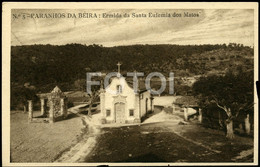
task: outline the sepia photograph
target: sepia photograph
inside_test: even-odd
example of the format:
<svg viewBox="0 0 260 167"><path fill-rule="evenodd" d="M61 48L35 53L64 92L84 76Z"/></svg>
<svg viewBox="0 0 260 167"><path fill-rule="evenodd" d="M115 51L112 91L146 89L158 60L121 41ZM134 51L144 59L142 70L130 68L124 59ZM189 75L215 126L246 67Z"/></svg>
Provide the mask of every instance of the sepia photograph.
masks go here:
<svg viewBox="0 0 260 167"><path fill-rule="evenodd" d="M112 166L197 165L258 165L258 100L256 88L258 77L258 4L251 2L228 2L224 3L202 2L187 3L159 2L126 3L112 2L87 2L62 3L46 2L4 2L2 6L2 91L2 132L2 152L3 166L88 166L107 165Z"/></svg>

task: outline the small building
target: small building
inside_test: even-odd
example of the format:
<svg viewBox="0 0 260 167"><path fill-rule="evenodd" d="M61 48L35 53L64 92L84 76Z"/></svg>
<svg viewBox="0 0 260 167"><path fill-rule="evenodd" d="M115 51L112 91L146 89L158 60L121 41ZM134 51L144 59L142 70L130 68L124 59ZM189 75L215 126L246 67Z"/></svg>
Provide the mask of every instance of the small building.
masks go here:
<svg viewBox="0 0 260 167"><path fill-rule="evenodd" d="M190 117L194 115L198 116L199 123L200 122L202 122L202 114L201 110L198 105L198 100L192 96L179 96L179 97L175 99L175 100L172 104L173 112L180 110L178 111L183 110L184 118L185 121L188 121Z"/></svg>
<svg viewBox="0 0 260 167"><path fill-rule="evenodd" d="M31 99L29 102L28 100L29 106L29 120L30 122L44 120L48 119L47 120L52 123L60 119L65 119L67 116L67 99L65 95L60 89L57 85L50 93L37 94L37 95L40 99L41 103L41 116L37 118L35 117L33 117L33 105Z"/></svg>
<svg viewBox="0 0 260 167"><path fill-rule="evenodd" d="M136 93L131 85L132 84L127 82L125 77L119 76L112 78L111 83L104 89L102 89L100 96L100 107L102 115L102 123L140 123L142 118L149 112L153 110L153 99L149 91L145 89L139 89Z"/></svg>

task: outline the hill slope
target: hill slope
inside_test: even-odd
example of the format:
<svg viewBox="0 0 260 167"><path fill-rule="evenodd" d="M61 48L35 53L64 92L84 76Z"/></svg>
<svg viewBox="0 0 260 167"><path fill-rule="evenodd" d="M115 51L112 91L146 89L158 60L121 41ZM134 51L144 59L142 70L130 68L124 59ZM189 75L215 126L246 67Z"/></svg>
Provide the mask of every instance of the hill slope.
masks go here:
<svg viewBox="0 0 260 167"><path fill-rule="evenodd" d="M247 69L253 69L253 49L235 44L226 46L227 45L201 45L197 46L161 45L135 45L131 46L105 47L94 45L87 46L78 44L70 44L61 46L45 45L17 46L13 46L11 50L11 79L12 85L22 85L27 82L40 87L50 84L71 84L78 79L86 79L86 70L95 72L97 71L106 72L117 71L117 66L116 65L118 61L122 62L122 67L123 72L130 72L136 70L147 74L150 72L160 72L168 76L169 71L174 72L177 77L200 75L201 74L216 73L220 73L228 69L241 65Z"/></svg>

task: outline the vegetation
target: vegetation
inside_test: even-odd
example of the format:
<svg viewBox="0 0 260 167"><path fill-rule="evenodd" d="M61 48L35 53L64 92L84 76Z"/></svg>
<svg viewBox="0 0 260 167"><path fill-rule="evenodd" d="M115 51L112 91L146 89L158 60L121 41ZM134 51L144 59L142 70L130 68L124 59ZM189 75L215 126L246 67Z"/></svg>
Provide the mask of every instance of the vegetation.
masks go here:
<svg viewBox="0 0 260 167"><path fill-rule="evenodd" d="M219 123L221 127L223 122L226 127L227 137L232 139L234 137L233 126L233 121L237 119L239 115L246 115L253 114L254 98L253 100L254 90L254 85L253 70L245 71L240 67L235 71L228 71L225 75L221 76L214 75L205 77L201 77L193 86L193 92L196 97L199 101L202 108L212 113L208 116L211 117L215 114L213 112L224 112L219 114ZM250 128L249 120L245 118L245 127ZM225 118L220 117L224 113Z"/></svg>
<svg viewBox="0 0 260 167"><path fill-rule="evenodd" d="M29 87L25 85L26 86L22 85L24 86L17 87L15 88L11 87L11 108L12 110L23 109L25 113L26 111L27 101L30 100L36 101L38 99L36 95L36 89L35 91L34 87Z"/></svg>
<svg viewBox="0 0 260 167"><path fill-rule="evenodd" d="M142 72L146 75L151 72L160 72L167 76L169 75L169 72L174 72L175 77L190 77L202 75L223 74L229 69L232 69L242 64L245 69L253 69L253 49L251 48L236 44L224 45L189 45L185 46L179 45L136 45L128 46L106 47L95 45L68 44L60 46L50 45L38 45L12 46L11 51L11 95L12 101L11 106L16 107L20 103L15 100L20 98L21 93L19 92L26 82L35 87L34 91L38 93L43 92L50 92L57 84L62 91L75 90L84 90L85 85L84 81L86 78L86 72L91 71L95 72L99 71L103 73L117 71L116 63L119 61L123 64L121 68L122 73L137 71ZM178 95L186 95L191 93L191 87L180 79L175 79L175 93Z"/></svg>

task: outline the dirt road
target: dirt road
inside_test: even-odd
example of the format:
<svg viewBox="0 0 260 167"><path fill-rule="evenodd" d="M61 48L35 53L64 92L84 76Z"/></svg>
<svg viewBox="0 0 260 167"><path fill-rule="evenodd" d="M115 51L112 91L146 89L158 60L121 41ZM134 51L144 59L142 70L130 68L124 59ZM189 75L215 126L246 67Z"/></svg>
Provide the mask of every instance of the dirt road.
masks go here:
<svg viewBox="0 0 260 167"><path fill-rule="evenodd" d="M81 118L83 125L85 125L85 134L81 137L83 137L76 145L72 147L66 152L62 154L59 158L54 161L57 162L67 162L71 163L76 162L84 162L85 157L89 154L96 145L97 137L99 136L100 132L100 127L97 126L99 125L95 123L100 122L99 120L101 115L99 114L97 114L92 117L90 117L86 115L80 113L79 110L80 107L85 106L85 104L81 105L80 105L70 108L69 111L74 114Z"/></svg>
<svg viewBox="0 0 260 167"><path fill-rule="evenodd" d="M138 126L103 128L102 134L97 141L97 145L93 151L85 158L85 162L228 162L239 161L238 159L234 159L241 151L253 148L250 144L237 141L230 142L225 139L224 134L216 132L214 135L211 130L207 130L200 132L195 129L193 133L191 130L197 126L191 125L180 125L170 122L160 122L162 123L143 124L145 125ZM240 161L251 161L253 157L242 160ZM204 128L199 127L198 126L199 131ZM203 136L198 136L203 134Z"/></svg>
<svg viewBox="0 0 260 167"><path fill-rule="evenodd" d="M195 123L191 123L179 124L183 119L176 115L168 114L162 111L153 115L141 124L130 125L124 124L120 125L110 124L101 125L100 122L101 114L95 114L90 118L84 114L77 113L77 108L70 110L79 116L88 128L87 133L81 141L67 152L62 155L56 162L232 162L236 161L247 162L252 162L253 154L253 140L250 138L244 138L238 137L234 140L231 141L226 139L224 132L205 128Z"/></svg>

